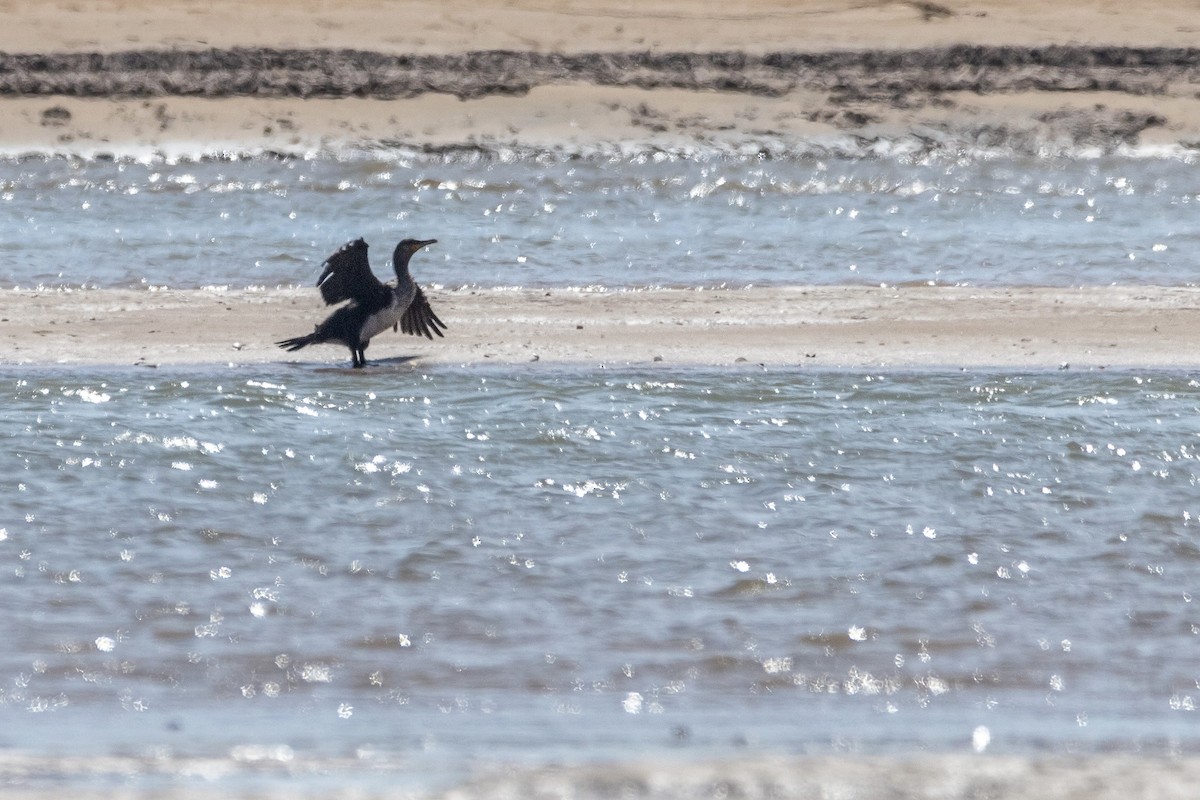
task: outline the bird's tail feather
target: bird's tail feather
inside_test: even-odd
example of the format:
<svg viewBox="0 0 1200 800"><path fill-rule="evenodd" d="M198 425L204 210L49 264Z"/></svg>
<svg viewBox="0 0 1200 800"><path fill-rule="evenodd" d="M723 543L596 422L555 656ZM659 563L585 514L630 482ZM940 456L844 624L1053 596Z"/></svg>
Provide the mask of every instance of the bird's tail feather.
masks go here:
<svg viewBox="0 0 1200 800"><path fill-rule="evenodd" d="M299 350L309 345L318 342L314 334L310 334L285 340L275 343L280 347L292 352Z"/></svg>

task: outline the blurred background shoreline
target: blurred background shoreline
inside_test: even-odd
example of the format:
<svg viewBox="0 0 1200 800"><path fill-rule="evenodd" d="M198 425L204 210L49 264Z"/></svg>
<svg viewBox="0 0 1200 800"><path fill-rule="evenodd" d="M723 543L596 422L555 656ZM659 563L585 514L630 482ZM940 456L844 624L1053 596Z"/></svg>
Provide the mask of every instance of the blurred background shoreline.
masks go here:
<svg viewBox="0 0 1200 800"><path fill-rule="evenodd" d="M758 0L730 8L705 2L571 4L338 3L9 4L0 46L0 154L182 158L463 149L490 154L544 152L577 155L664 152L686 155L874 155L974 151L1076 156L1116 152L1190 154L1200 140L1200 51L1192 47L1200 12L1179 2L1147 8L1098 2L1059 8L1032 3L828 2L787 3Z"/></svg>

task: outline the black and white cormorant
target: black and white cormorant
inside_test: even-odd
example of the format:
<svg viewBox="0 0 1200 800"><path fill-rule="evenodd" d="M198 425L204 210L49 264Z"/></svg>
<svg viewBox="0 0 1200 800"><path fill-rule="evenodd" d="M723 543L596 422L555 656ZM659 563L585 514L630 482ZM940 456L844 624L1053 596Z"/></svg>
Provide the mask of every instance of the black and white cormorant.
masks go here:
<svg viewBox="0 0 1200 800"><path fill-rule="evenodd" d="M371 338L389 328L400 328L405 333L433 338L433 333L440 337L446 326L434 313L421 289L412 279L408 267L411 255L438 240L403 239L395 248L392 261L397 278L395 285L381 283L370 269L365 241L360 238L346 244L325 261L317 285L327 306L350 299L347 304L337 309L308 335L285 340L276 344L290 352L318 343L342 343L351 349L353 367L360 368L366 364L365 353Z"/></svg>

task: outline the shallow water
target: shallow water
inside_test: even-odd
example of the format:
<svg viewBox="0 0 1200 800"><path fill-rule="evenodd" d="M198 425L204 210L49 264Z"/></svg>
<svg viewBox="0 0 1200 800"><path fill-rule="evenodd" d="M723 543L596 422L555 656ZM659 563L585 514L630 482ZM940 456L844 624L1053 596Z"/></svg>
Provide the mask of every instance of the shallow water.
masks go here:
<svg viewBox="0 0 1200 800"><path fill-rule="evenodd" d="M381 367L362 372L284 366L197 371L10 369L3 376L5 461L0 524L0 636L0 747L19 754L147 757L172 780L201 761L228 786L246 788L263 762L314 770L348 758L378 780L436 786L478 763L569 761L712 752L970 752L1107 751L1194 752L1198 617L1197 382L1172 373L860 373L789 370L516 370Z"/></svg>
<svg viewBox="0 0 1200 800"><path fill-rule="evenodd" d="M1196 455L1200 393L1191 375L1171 372L848 372L797 370L436 368L380 362L364 372L299 365L149 369L2 368L0 535L0 784L39 788L215 786L230 792L286 788L420 789L453 783L475 765L786 753L1195 753L1200 573ZM0 286L304 286L328 253L354 234L368 237L381 274L394 241L409 234L441 240L412 265L425 285L621 287L924 282L996 285L1196 284L1193 165L1176 159L744 160L641 157L620 160L541 158L258 159L178 162L31 160L0 162Z"/></svg>
<svg viewBox="0 0 1200 800"><path fill-rule="evenodd" d="M1190 256L1200 244L1193 218L1200 191L1191 162L1173 158L893 160L683 159L649 155L618 158L515 160L464 155L456 157L191 161L90 161L55 159L0 162L0 286L265 286L310 284L324 259L348 238L363 236L372 244L376 270L384 275L394 242L407 236L440 240L414 262L414 274L431 285L619 287L861 283L1027 284L1064 286L1118 283L1196 285L1200 269Z"/></svg>

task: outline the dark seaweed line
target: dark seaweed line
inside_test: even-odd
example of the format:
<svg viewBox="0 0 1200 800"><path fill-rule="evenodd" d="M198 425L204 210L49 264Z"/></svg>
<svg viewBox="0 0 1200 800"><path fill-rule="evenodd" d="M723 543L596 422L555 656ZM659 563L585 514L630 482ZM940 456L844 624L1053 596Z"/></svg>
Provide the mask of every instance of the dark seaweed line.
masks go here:
<svg viewBox="0 0 1200 800"><path fill-rule="evenodd" d="M507 51L483 51L452 55L392 55L369 51L313 49L140 50L111 53L0 54L0 96L146 97L171 96L224 97L410 97L433 92L468 97L523 94L540 85L571 82L644 88L708 89L774 96L802 88L864 98L953 91L999 92L1034 89L1046 91L1106 90L1142 94L1162 92L1170 82L1200 83L1200 48L1132 48L1071 46L1023 47L958 46L896 51L783 52L755 55L738 52L549 54Z"/></svg>

